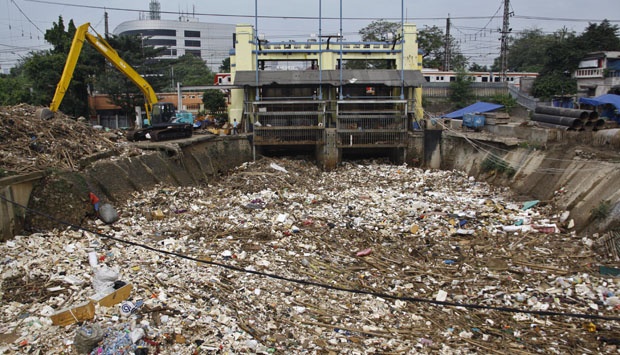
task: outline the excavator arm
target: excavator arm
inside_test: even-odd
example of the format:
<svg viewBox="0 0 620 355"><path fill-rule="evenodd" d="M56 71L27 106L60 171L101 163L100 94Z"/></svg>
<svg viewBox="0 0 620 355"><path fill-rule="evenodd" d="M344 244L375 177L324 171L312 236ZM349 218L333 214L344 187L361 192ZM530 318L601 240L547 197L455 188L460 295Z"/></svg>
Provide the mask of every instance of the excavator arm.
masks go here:
<svg viewBox="0 0 620 355"><path fill-rule="evenodd" d="M36 115L41 119L50 119L58 109L71 81L84 41L89 43L122 73L141 89L144 95L148 123L147 127L127 132L127 138L131 141L149 139L154 141L192 137L193 123L181 122L176 122L175 111L173 103L158 103L157 97L151 85L144 79L127 63L123 60L104 38L90 34L88 30L91 24L85 23L77 28L63 71L61 78L58 84L50 107L37 110Z"/></svg>
<svg viewBox="0 0 620 355"><path fill-rule="evenodd" d="M62 75L57 87L49 109L53 112L57 111L70 83L80 54L85 40L89 43L111 63L137 86L138 86L145 96L147 117L150 123L153 105L157 103L157 97L151 85L143 78L127 63L123 60L104 38L97 34L97 36L90 34L88 31L91 23L85 23L77 28L63 71Z"/></svg>

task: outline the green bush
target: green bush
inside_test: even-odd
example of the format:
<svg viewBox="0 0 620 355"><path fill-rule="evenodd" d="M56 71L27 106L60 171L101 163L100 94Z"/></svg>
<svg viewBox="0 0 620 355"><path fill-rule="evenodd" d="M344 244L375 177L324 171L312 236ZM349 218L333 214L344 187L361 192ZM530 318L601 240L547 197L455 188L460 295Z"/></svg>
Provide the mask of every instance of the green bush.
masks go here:
<svg viewBox="0 0 620 355"><path fill-rule="evenodd" d="M493 96L488 100L494 103L499 104L504 106L504 111L506 112L510 112L517 105L517 101L511 96L507 94L498 94Z"/></svg>
<svg viewBox="0 0 620 355"><path fill-rule="evenodd" d="M609 216L611 209L611 202L608 200L603 200L595 207L591 210L591 215L593 220L603 220Z"/></svg>
<svg viewBox="0 0 620 355"><path fill-rule="evenodd" d="M449 97L451 102L458 108L462 108L467 106L474 102L475 99L471 85L473 82L473 78L466 73L465 71L459 70L456 75L455 81L450 83L450 93Z"/></svg>
<svg viewBox="0 0 620 355"><path fill-rule="evenodd" d="M500 174L506 174L506 176L511 177L515 175L516 171L512 166L505 161L496 157L488 157L482 162L481 166L482 172L489 172L494 171Z"/></svg>

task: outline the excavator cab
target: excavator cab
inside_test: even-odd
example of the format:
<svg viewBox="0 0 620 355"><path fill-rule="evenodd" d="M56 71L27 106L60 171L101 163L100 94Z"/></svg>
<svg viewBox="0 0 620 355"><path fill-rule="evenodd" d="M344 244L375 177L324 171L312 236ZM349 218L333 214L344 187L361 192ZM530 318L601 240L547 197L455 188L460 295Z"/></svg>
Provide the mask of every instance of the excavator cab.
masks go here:
<svg viewBox="0 0 620 355"><path fill-rule="evenodd" d="M154 141L161 141L165 140L187 138L192 136L193 130L193 122L190 123L177 121L177 112L175 107L172 103L166 102L158 102L153 104L150 117L150 122L147 120L145 127L134 130L130 130L127 134L127 139L131 141L149 140Z"/></svg>
<svg viewBox="0 0 620 355"><path fill-rule="evenodd" d="M153 105L151 116L151 125L155 125L165 123L170 123L176 115L176 110L175 106L171 103L165 102L157 103Z"/></svg>

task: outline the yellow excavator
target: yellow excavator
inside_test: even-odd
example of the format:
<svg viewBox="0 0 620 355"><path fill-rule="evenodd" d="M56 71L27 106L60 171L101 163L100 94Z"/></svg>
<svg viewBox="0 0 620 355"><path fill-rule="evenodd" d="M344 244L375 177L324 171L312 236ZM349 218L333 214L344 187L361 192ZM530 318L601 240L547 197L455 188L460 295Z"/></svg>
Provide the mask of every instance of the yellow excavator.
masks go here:
<svg viewBox="0 0 620 355"><path fill-rule="evenodd" d="M151 85L128 64L124 61L105 39L98 34L96 36L88 32L91 23L85 23L77 28L63 71L62 75L49 108L37 109L36 116L41 119L50 119L58 109L71 80L85 39L90 44L122 73L140 88L145 97L146 124L139 119L139 127L128 132L127 137L131 141L149 139L156 141L191 137L193 132L193 123L177 117L175 106L171 103L159 103L156 95Z"/></svg>

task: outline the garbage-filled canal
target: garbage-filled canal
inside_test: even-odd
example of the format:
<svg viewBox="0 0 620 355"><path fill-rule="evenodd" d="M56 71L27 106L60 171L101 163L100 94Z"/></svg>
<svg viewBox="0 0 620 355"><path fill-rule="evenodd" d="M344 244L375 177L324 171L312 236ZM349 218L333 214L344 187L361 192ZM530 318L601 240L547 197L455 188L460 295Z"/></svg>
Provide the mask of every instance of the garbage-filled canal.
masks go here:
<svg viewBox="0 0 620 355"><path fill-rule="evenodd" d="M553 207L553 201L515 201L509 189L493 187L455 171L432 171L371 161L346 162L335 171L321 173L313 163L300 160L266 158L244 165L207 187L162 187L134 194L116 208L120 219L110 225L93 219L83 229L76 226L18 237L0 245L2 282L0 353L62 353L75 349L96 354L305 353L362 354L453 353L584 353L616 352L620 340L618 268L604 262L610 253L597 237L572 233L570 215Z"/></svg>

